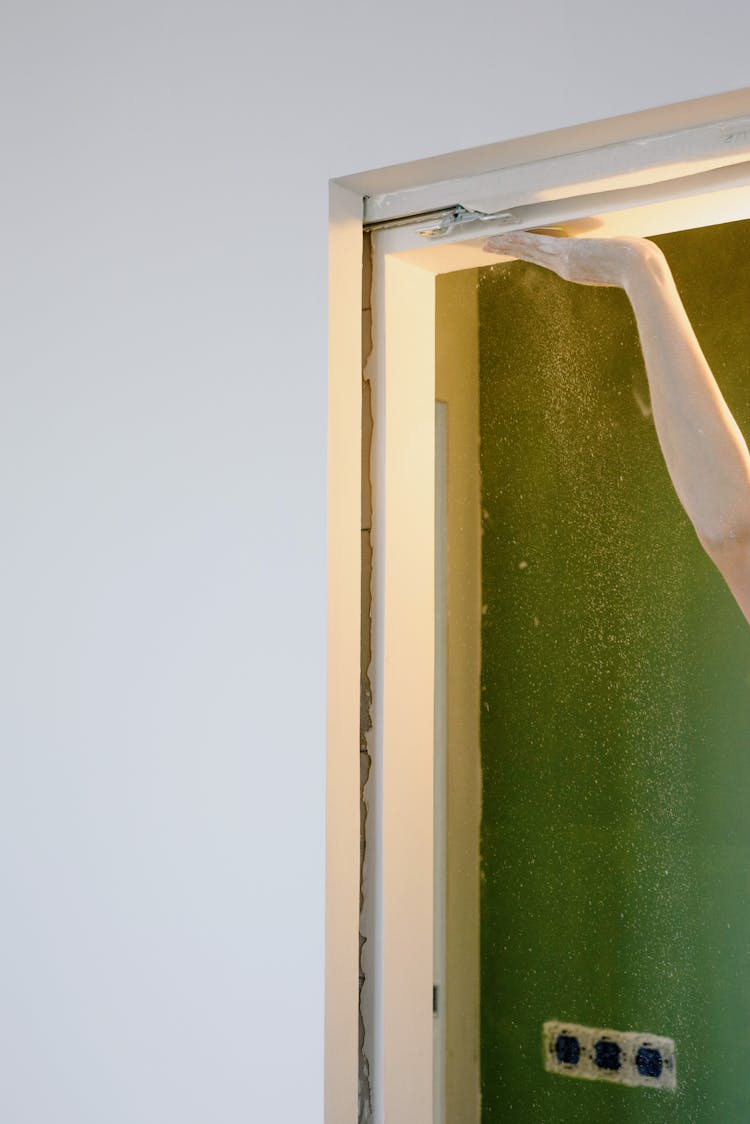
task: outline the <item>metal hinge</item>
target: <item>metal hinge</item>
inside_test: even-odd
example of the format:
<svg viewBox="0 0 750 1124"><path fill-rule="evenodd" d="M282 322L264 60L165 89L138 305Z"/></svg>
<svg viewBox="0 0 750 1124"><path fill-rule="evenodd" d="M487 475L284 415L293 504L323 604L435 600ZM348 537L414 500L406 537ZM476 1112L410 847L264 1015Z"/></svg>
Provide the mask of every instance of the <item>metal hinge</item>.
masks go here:
<svg viewBox="0 0 750 1124"><path fill-rule="evenodd" d="M419 231L420 236L433 239L447 236L453 232L456 227L472 223L480 223L489 222L505 224L517 224L519 220L517 214L511 211L504 211L492 213L485 213L469 209L461 205L457 205L445 214L438 225L424 230Z"/></svg>
<svg viewBox="0 0 750 1124"><path fill-rule="evenodd" d="M518 223L518 217L514 212L506 211L491 213L483 213L458 204L451 207L429 212L423 212L365 224L365 231L374 232L406 226L412 226L424 223L436 223L436 224L418 232L422 237L433 239L447 236L457 227L472 223L483 223L488 221L511 224Z"/></svg>

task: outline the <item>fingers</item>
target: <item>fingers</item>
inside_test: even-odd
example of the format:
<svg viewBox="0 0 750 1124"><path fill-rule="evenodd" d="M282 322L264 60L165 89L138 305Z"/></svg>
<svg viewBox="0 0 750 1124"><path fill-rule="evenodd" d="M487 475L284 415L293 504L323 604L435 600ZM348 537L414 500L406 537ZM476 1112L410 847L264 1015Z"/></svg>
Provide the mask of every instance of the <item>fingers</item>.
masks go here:
<svg viewBox="0 0 750 1124"><path fill-rule="evenodd" d="M499 235L488 240L483 249L489 253L502 254L547 268L566 280L588 285L622 287L627 273L628 263L633 253L634 239L553 237L526 231L516 231ZM638 246L648 245L640 240Z"/></svg>
<svg viewBox="0 0 750 1124"><path fill-rule="evenodd" d="M490 239L484 244L483 249L486 252L491 253L513 255L516 247L518 243L518 239L514 237L514 233L509 233L496 236Z"/></svg>
<svg viewBox="0 0 750 1124"><path fill-rule="evenodd" d="M518 256L547 254L560 245L560 240L549 236L533 234L527 232L519 231L496 236L489 240L483 248L489 252L506 253Z"/></svg>
<svg viewBox="0 0 750 1124"><path fill-rule="evenodd" d="M566 255L566 249L569 239L518 231L496 236L488 240L483 247L486 252L505 255L553 269L560 264Z"/></svg>

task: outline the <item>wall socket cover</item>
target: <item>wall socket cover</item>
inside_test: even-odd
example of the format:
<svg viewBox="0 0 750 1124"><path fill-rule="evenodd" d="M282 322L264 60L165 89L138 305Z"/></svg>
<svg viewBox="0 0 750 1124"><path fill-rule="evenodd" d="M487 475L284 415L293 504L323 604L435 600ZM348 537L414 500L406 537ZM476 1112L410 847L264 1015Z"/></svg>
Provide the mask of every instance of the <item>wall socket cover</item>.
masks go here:
<svg viewBox="0 0 750 1124"><path fill-rule="evenodd" d="M545 1069L560 1075L673 1091L676 1086L675 1046L673 1040L667 1037L642 1032L625 1032L604 1028L592 1028L556 1020L543 1023L543 1038Z"/></svg>

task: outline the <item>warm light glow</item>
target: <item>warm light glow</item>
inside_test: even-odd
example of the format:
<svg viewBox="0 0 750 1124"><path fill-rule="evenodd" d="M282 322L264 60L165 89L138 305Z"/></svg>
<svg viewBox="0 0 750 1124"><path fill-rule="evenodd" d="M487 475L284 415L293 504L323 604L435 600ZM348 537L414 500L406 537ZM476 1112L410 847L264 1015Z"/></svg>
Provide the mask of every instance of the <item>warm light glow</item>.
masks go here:
<svg viewBox="0 0 750 1124"><path fill-rule="evenodd" d="M578 218L564 218L554 222L572 236L585 237L649 236L750 218L750 184L700 195L684 196ZM505 230L519 229L519 227L488 223L482 227L480 235L446 243L436 242L425 245L424 240L415 235L416 248L396 253L398 257L434 274L479 267L510 259L497 255L487 256L482 247L488 238ZM528 228L538 228L544 225L544 221L531 221ZM396 231L403 239L404 233Z"/></svg>
<svg viewBox="0 0 750 1124"><path fill-rule="evenodd" d="M656 184L745 163L748 158L748 151L739 151L720 157L715 156L690 160L682 160L651 167L637 168L631 171L606 175L599 178L540 187L524 200L524 205L550 202L575 196L584 196L602 192L622 190ZM491 214L500 208L495 199L465 200L465 206ZM507 207L507 202L503 200L502 207Z"/></svg>
<svg viewBox="0 0 750 1124"><path fill-rule="evenodd" d="M565 225L574 234L581 236L653 235L742 220L750 217L750 186L744 186L702 196L684 197L661 202L630 210L601 215L592 220L577 220Z"/></svg>

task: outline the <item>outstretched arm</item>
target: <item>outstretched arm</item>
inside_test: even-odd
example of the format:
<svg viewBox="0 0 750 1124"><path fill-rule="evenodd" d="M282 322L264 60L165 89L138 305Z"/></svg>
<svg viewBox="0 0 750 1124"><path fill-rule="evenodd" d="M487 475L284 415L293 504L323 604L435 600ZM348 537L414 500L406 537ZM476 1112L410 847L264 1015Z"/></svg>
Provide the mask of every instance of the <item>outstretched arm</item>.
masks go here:
<svg viewBox="0 0 750 1124"><path fill-rule="evenodd" d="M585 284L622 287L634 308L649 382L655 426L672 482L705 550L722 573L749 623L750 619L750 456L744 439L725 402L695 336L663 254L653 242L634 238L596 239L561 238L518 232L491 239L484 248L490 252L506 254L550 268L563 278Z"/></svg>

